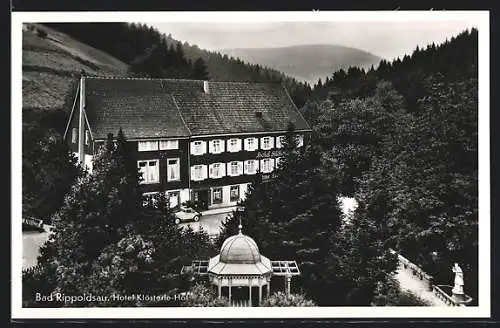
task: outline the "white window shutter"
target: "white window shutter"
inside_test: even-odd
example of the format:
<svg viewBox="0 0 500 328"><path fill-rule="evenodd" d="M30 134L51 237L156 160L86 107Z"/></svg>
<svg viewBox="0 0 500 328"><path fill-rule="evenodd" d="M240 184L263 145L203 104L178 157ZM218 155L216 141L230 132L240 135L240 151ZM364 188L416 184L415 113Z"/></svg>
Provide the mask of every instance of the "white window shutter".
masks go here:
<svg viewBox="0 0 500 328"><path fill-rule="evenodd" d="M226 165L223 164L225 163L221 163L220 168L220 174L222 177L226 175Z"/></svg>
<svg viewBox="0 0 500 328"><path fill-rule="evenodd" d="M203 154L207 153L207 142L205 141L201 141L201 154Z"/></svg>
<svg viewBox="0 0 500 328"><path fill-rule="evenodd" d="M243 173L243 162L239 161L241 162L238 162L238 175L244 174Z"/></svg>
<svg viewBox="0 0 500 328"><path fill-rule="evenodd" d="M225 144L224 140L221 139L220 142L221 148L221 152L224 152L225 150Z"/></svg>
<svg viewBox="0 0 500 328"><path fill-rule="evenodd" d="M260 140L260 149L265 149L264 146L264 137L261 137Z"/></svg>
<svg viewBox="0 0 500 328"><path fill-rule="evenodd" d="M274 158L272 158L270 159L270 163L271 171L272 171L274 170L275 162Z"/></svg>
<svg viewBox="0 0 500 328"><path fill-rule="evenodd" d="M213 154L214 152L213 141L210 141L209 144L209 153Z"/></svg>
<svg viewBox="0 0 500 328"><path fill-rule="evenodd" d="M229 163L226 163L226 166L228 174L226 175L231 176L232 176L231 173L231 162L227 162Z"/></svg>
<svg viewBox="0 0 500 328"><path fill-rule="evenodd" d="M197 179L195 175L195 167L193 166L190 168L191 172L191 180L197 180Z"/></svg>
<svg viewBox="0 0 500 328"><path fill-rule="evenodd" d="M272 137L269 138L270 142L270 149L274 148L274 138Z"/></svg>
<svg viewBox="0 0 500 328"><path fill-rule="evenodd" d="M207 171L207 167L208 166L204 165L202 167L202 174L201 172L202 179L207 179L208 176Z"/></svg>

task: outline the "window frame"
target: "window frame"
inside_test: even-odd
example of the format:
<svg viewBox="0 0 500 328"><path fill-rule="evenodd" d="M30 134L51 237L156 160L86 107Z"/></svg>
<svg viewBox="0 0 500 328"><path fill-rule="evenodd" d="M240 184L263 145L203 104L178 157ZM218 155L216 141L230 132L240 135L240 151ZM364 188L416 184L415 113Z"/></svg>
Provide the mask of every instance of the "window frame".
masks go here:
<svg viewBox="0 0 500 328"><path fill-rule="evenodd" d="M166 163L167 182L172 182L179 181L181 180L180 163L180 158L167 158ZM170 179L169 168L171 166L168 162L172 160L176 160L178 169L177 173L177 177L174 179Z"/></svg>
<svg viewBox="0 0 500 328"><path fill-rule="evenodd" d="M251 160L246 160L244 163L244 174L249 175L255 175L257 173L258 169L258 165L255 164L260 162L256 159L249 159ZM247 169L247 165L249 162L253 163L254 170L251 172L250 173Z"/></svg>
<svg viewBox="0 0 500 328"><path fill-rule="evenodd" d="M199 164L193 166L193 180L198 181L202 180L204 179L203 174L203 165ZM198 168L199 170L199 177L196 176L196 172Z"/></svg>
<svg viewBox="0 0 500 328"><path fill-rule="evenodd" d="M272 158L264 158L261 160L262 164L261 172L264 173L269 173L273 172L274 168L274 163ZM268 161L269 165L269 169L268 170L264 170L266 161Z"/></svg>
<svg viewBox="0 0 500 328"><path fill-rule="evenodd" d="M221 139L213 139L215 140L211 140L212 148L212 153L215 154L219 154L224 152L224 146L223 148L224 141ZM218 146L219 150L216 150L216 143Z"/></svg>
<svg viewBox="0 0 500 328"><path fill-rule="evenodd" d="M239 175L239 163L237 161L234 161L230 162L230 174L231 176L235 176ZM233 167L236 167L236 170L233 174Z"/></svg>
<svg viewBox="0 0 500 328"><path fill-rule="evenodd" d="M253 137L249 137L244 139L244 150L249 151L255 151L259 149L259 144L258 146L259 140L260 139ZM250 147L250 140L252 143L253 147Z"/></svg>
<svg viewBox="0 0 500 328"><path fill-rule="evenodd" d="M160 140L159 143L158 149L161 150L175 150L179 149L179 140L177 139L169 139L167 140ZM172 147L167 146L172 143L174 143L174 146Z"/></svg>
<svg viewBox="0 0 500 328"><path fill-rule="evenodd" d="M285 139L285 136L281 135L276 137L276 148L281 148L283 147L283 143Z"/></svg>
<svg viewBox="0 0 500 328"><path fill-rule="evenodd" d="M261 149L264 150L269 150L273 149L274 145L273 139L275 138L272 136L266 136L261 138ZM266 140L268 144L267 148L266 146Z"/></svg>
<svg viewBox="0 0 500 328"><path fill-rule="evenodd" d="M238 201L240 198L240 185L231 185L229 189L229 191L230 201L233 202ZM232 192L233 188L236 188L237 192L237 195L234 197L233 198Z"/></svg>
<svg viewBox="0 0 500 328"><path fill-rule="evenodd" d="M219 163L213 163L212 166L212 177L215 178L220 178L222 176L221 167L222 165ZM214 173L216 170L218 174L214 174Z"/></svg>
<svg viewBox="0 0 500 328"><path fill-rule="evenodd" d="M148 140L150 141L138 141L138 152L154 151L158 151L159 149L159 142L156 140L152 140L154 141ZM154 144L157 146L152 149L150 147L147 149L141 149L141 145L145 145L146 144L152 145Z"/></svg>
<svg viewBox="0 0 500 328"><path fill-rule="evenodd" d="M213 188L212 189L212 198L211 200L212 204L222 204L223 202L223 188L221 187L215 187ZM219 198L217 202L215 202L216 197L215 196L216 192L220 192L220 200Z"/></svg>
<svg viewBox="0 0 500 328"><path fill-rule="evenodd" d="M202 155L204 152L203 148L202 150L203 145L203 141L199 140L195 140L194 142L193 140L193 155ZM199 151L197 151L197 146L199 146Z"/></svg>
<svg viewBox="0 0 500 328"><path fill-rule="evenodd" d="M159 160L157 159L153 159L151 160L138 160L137 162L137 166L140 172L141 168L140 163L146 163L146 180L144 177L144 172L141 172L142 176L141 174L142 179L139 184L156 184L160 182L160 175ZM156 172L156 179L153 181L149 181L149 167L151 162L154 162L156 167L157 167Z"/></svg>
<svg viewBox="0 0 500 328"><path fill-rule="evenodd" d="M175 208L177 208L181 206L180 194L180 190L169 190L171 191L166 191L166 195L165 195L168 202L168 205L170 209ZM176 194L177 201L177 205L173 206L172 206L170 202L171 194Z"/></svg>

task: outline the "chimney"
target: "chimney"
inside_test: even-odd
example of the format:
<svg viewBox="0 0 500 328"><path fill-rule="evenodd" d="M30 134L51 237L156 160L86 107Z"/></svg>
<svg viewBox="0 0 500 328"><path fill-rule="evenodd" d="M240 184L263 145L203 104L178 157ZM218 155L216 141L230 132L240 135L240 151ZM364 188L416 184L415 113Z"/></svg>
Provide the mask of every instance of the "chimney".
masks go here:
<svg viewBox="0 0 500 328"><path fill-rule="evenodd" d="M204 82L203 85L204 92L207 94L209 93L209 82L207 81L202 81Z"/></svg>

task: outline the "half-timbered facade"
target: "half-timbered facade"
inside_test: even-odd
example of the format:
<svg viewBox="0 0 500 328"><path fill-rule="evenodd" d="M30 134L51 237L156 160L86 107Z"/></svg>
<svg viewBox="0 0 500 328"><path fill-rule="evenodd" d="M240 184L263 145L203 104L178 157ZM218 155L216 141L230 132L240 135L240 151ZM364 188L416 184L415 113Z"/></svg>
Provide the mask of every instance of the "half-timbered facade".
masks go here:
<svg viewBox="0 0 500 328"><path fill-rule="evenodd" d="M280 84L233 82L218 82L194 80L82 77L65 133L65 138L69 146L79 159L80 163L92 170L92 160L98 144L104 144L109 133L116 135L121 127L133 149L138 168L142 174L142 185L144 193L166 192L172 207L189 200L201 202L209 208L234 205L245 196L248 186L256 173L271 174L279 162L281 144L290 121L294 126L299 146L307 142L310 127L292 101L286 89Z"/></svg>

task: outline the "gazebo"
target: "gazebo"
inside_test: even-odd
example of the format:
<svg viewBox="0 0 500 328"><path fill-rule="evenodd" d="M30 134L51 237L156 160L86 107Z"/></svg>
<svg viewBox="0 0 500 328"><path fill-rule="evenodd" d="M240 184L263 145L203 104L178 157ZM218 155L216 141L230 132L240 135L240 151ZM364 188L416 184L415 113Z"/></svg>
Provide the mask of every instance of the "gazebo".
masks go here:
<svg viewBox="0 0 500 328"><path fill-rule="evenodd" d="M261 254L255 241L250 237L242 233L242 226L240 223L238 234L231 236L224 241L219 254L211 258L207 261L193 261L190 267L183 267L182 272L190 271L196 274L207 276L211 284L217 287L217 297L227 296L231 305L242 306L252 306L255 304L260 305L263 297L263 289L265 288L267 297L269 297L271 288L271 276L281 276L285 277L285 290L288 295L290 290L291 277L300 275L300 272L295 261L272 261ZM258 299L254 293L254 298L252 298L252 291L257 288Z"/></svg>

